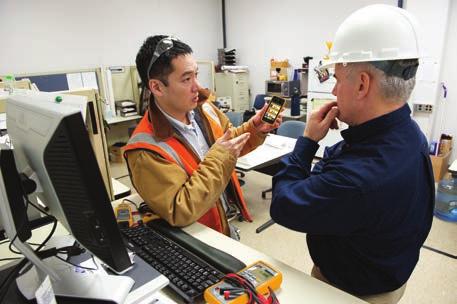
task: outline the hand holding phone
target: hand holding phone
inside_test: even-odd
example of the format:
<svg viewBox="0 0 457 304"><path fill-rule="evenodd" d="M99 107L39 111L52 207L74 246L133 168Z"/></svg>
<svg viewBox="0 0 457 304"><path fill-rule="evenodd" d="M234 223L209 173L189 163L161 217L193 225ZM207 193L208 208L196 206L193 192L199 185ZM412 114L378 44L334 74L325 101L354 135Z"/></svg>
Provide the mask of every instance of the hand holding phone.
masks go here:
<svg viewBox="0 0 457 304"><path fill-rule="evenodd" d="M285 103L285 99L275 96L273 96L268 105L268 106L261 119L264 122L270 124L274 124L277 118L281 111L281 110Z"/></svg>

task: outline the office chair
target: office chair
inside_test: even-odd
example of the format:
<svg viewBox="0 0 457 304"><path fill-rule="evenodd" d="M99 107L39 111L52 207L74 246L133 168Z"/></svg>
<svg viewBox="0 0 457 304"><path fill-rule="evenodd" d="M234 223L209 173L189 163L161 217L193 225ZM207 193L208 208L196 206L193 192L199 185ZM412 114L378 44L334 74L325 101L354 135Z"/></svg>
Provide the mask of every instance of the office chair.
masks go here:
<svg viewBox="0 0 457 304"><path fill-rule="evenodd" d="M229 119L233 126L236 127L240 126L243 122L243 112L239 112L229 111L224 114L229 118ZM239 177L239 181L241 186L242 186L246 183L241 178L245 177L245 173L239 170L235 170L235 171Z"/></svg>
<svg viewBox="0 0 457 304"><path fill-rule="evenodd" d="M229 119L233 126L236 127L240 126L243 122L243 114L244 113L240 112L229 111L224 114L229 118Z"/></svg>
<svg viewBox="0 0 457 304"><path fill-rule="evenodd" d="M281 124L277 131L277 135L280 135L289 137L293 138L297 138L303 135L304 130L307 124L301 121L297 121L293 120L294 121L286 121ZM274 224L274 220L270 219L256 229L256 233L260 233L261 232L269 227ZM269 188L269 189L262 191L262 198L265 199L266 197L266 193L271 192L273 188Z"/></svg>
<svg viewBox="0 0 457 304"><path fill-rule="evenodd" d="M304 130L306 125L306 123L301 121L292 120L290 121L286 121L281 124L277 130L277 135L280 135L292 138L297 138L303 135ZM262 191L262 198L266 200L266 195L267 193L272 191L272 188L269 188L269 189Z"/></svg>
<svg viewBox="0 0 457 304"><path fill-rule="evenodd" d="M262 94L257 94L254 101L254 108L258 110L262 109L265 103L265 97L268 95Z"/></svg>

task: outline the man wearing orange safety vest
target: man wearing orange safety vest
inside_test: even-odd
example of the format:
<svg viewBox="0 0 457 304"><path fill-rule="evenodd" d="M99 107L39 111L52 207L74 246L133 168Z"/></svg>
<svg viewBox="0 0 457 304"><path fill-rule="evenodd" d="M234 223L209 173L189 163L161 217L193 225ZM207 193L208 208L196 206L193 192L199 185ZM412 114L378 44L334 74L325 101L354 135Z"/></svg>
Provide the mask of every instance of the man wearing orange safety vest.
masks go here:
<svg viewBox="0 0 457 304"><path fill-rule="evenodd" d="M261 117L266 107L247 122L237 128L233 127L226 116L212 104L214 98L209 91L202 89L197 81L198 67L192 56L192 49L186 44L172 37L158 35L148 38L141 47L136 58L137 69L143 84L152 92L147 111L132 135L124 150L134 187L156 215L174 226L185 226L197 221L221 233L237 238L237 233L228 225L227 217L238 210L246 221L252 220L243 197L238 180L234 171L237 157L251 151L263 142L267 133L281 124L280 116L273 126L263 123Z"/></svg>

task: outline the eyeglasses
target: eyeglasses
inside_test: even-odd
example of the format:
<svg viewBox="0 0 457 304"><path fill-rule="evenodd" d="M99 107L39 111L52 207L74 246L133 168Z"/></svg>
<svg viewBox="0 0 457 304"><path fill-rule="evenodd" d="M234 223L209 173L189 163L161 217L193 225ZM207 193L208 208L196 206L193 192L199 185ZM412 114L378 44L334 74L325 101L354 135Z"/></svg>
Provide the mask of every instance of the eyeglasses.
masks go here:
<svg viewBox="0 0 457 304"><path fill-rule="evenodd" d="M157 45L154 52L150 62L148 66L147 73L148 78L149 78L150 72L153 65L161 55L165 52L169 50L173 47L173 40L175 41L179 41L178 39L170 36L169 36L160 40Z"/></svg>

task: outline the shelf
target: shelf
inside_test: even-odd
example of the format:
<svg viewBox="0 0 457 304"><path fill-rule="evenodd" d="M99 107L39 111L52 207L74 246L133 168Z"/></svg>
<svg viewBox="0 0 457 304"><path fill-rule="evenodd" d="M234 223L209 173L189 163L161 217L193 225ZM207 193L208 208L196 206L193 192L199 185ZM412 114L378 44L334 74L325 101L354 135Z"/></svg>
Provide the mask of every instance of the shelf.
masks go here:
<svg viewBox="0 0 457 304"><path fill-rule="evenodd" d="M143 117L139 115L135 115L133 116L125 117L119 116L111 117L107 118L105 117L106 122L110 125L110 124L114 124L123 122L135 120L140 119Z"/></svg>

